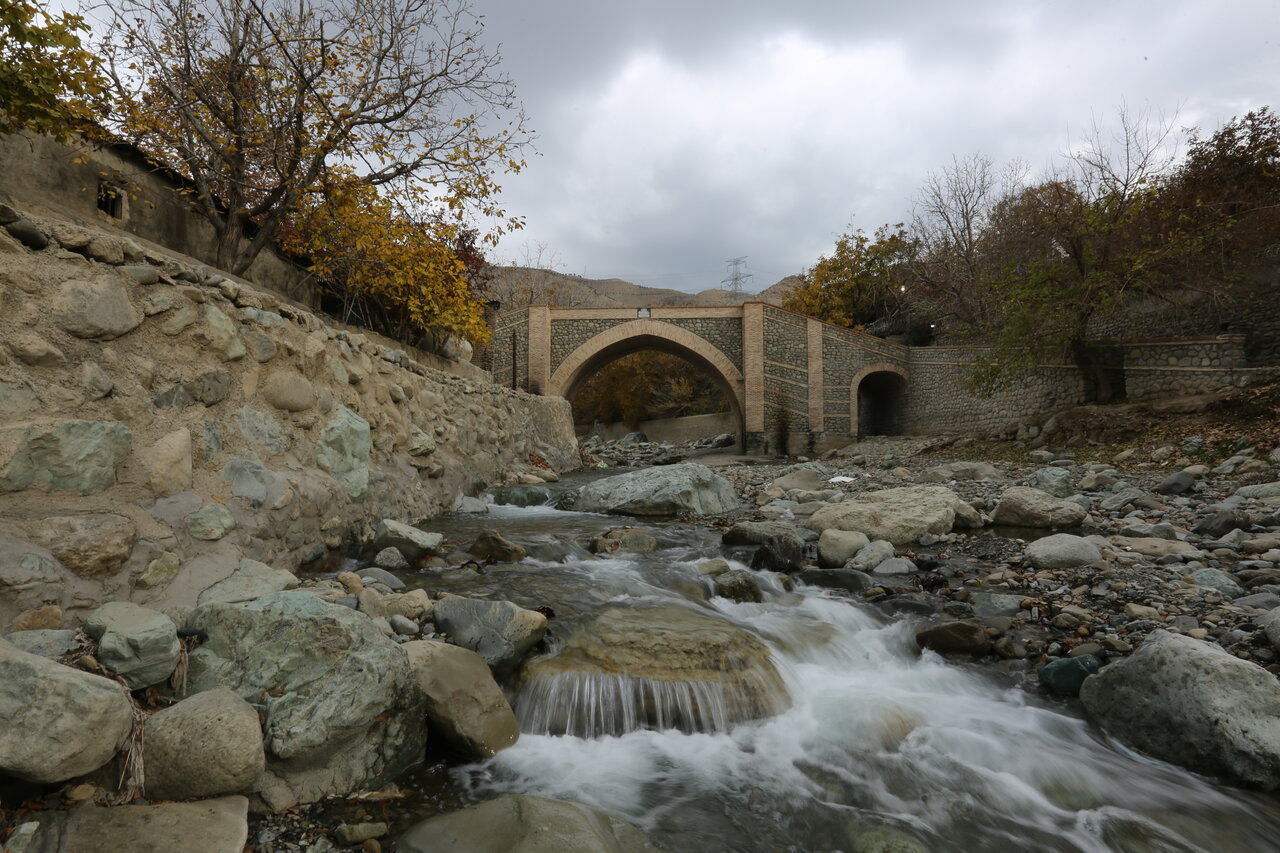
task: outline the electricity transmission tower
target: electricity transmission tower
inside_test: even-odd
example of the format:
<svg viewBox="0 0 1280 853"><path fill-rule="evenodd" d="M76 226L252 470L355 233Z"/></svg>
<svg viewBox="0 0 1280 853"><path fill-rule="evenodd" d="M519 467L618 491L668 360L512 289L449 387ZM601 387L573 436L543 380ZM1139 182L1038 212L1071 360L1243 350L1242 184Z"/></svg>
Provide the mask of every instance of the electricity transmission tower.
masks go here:
<svg viewBox="0 0 1280 853"><path fill-rule="evenodd" d="M720 283L728 285L728 290L733 293L742 293L743 285L753 278L752 274L743 271L748 256L741 256L726 261L728 276Z"/></svg>

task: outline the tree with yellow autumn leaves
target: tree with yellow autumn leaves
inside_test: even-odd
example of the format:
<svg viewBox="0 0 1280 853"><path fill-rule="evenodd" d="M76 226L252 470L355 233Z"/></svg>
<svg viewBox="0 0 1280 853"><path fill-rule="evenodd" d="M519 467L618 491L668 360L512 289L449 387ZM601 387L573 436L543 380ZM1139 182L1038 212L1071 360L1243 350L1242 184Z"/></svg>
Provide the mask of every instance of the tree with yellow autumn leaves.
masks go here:
<svg viewBox="0 0 1280 853"><path fill-rule="evenodd" d="M343 294L345 311L384 317L378 327L444 330L482 337L478 307L456 272L463 261L450 251L473 216L492 224L478 241L491 245L505 231L522 225L498 205L496 176L521 169L520 150L530 139L510 81L498 68L499 57L480 43L482 24L462 0L117 0L103 45L116 102L114 129L189 180L191 200L217 233L217 266L243 274L266 245L278 242L310 259L317 277Z"/></svg>
<svg viewBox="0 0 1280 853"><path fill-rule="evenodd" d="M64 141L98 117L103 110L107 81L100 70L97 58L83 46L81 36L89 32L84 17L67 12L53 14L29 0L0 0L0 134L25 130L48 135Z"/></svg>

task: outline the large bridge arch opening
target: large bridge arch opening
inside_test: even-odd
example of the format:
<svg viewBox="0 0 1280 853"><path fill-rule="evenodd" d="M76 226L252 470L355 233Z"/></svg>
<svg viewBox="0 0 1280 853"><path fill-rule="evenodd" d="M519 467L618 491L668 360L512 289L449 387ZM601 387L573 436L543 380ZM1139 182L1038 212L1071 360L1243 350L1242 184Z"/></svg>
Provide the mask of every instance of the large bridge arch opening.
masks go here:
<svg viewBox="0 0 1280 853"><path fill-rule="evenodd" d="M547 393L572 400L588 379L606 366L630 354L648 350L663 352L683 359L710 376L729 404L734 419L739 448L745 444L745 384L741 371L718 349L699 336L673 324L650 320L636 320L615 326L592 337L569 354L551 376Z"/></svg>
<svg viewBox="0 0 1280 853"><path fill-rule="evenodd" d="M874 435L898 435L902 433L906 414L906 405L908 373L902 367L887 363L876 363L859 370L853 378L850 389L851 417L850 422L855 434L858 438Z"/></svg>

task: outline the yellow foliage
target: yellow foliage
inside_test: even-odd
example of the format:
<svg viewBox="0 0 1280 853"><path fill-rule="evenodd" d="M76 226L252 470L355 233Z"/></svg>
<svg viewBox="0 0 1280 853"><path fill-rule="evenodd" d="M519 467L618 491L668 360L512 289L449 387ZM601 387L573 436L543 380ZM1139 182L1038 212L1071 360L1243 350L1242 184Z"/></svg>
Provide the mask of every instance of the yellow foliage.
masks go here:
<svg viewBox="0 0 1280 853"><path fill-rule="evenodd" d="M486 343L491 333L484 321L482 303L473 295L468 265L454 248L466 231L458 219L402 192L379 191L351 174L332 174L282 233L284 248L310 258L312 271L323 286L342 299L345 317L403 340L445 334L464 337L476 343Z"/></svg>

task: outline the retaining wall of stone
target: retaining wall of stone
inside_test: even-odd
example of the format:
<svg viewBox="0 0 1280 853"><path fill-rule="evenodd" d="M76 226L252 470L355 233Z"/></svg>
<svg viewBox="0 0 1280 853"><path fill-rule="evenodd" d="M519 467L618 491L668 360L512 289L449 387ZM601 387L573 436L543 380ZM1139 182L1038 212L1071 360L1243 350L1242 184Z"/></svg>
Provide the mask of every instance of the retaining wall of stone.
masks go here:
<svg viewBox="0 0 1280 853"><path fill-rule="evenodd" d="M578 464L568 403L437 371L385 339L337 330L316 315L264 292L153 253L114 235L89 233L95 251L72 230L35 252L0 229L0 631L74 624L79 615L106 600L130 600L173 612L194 605L200 591L229 576L246 557L289 570L318 565L386 517L409 522L453 509L459 499L544 464L563 469ZM15 230L33 244L57 230L38 218Z"/></svg>

